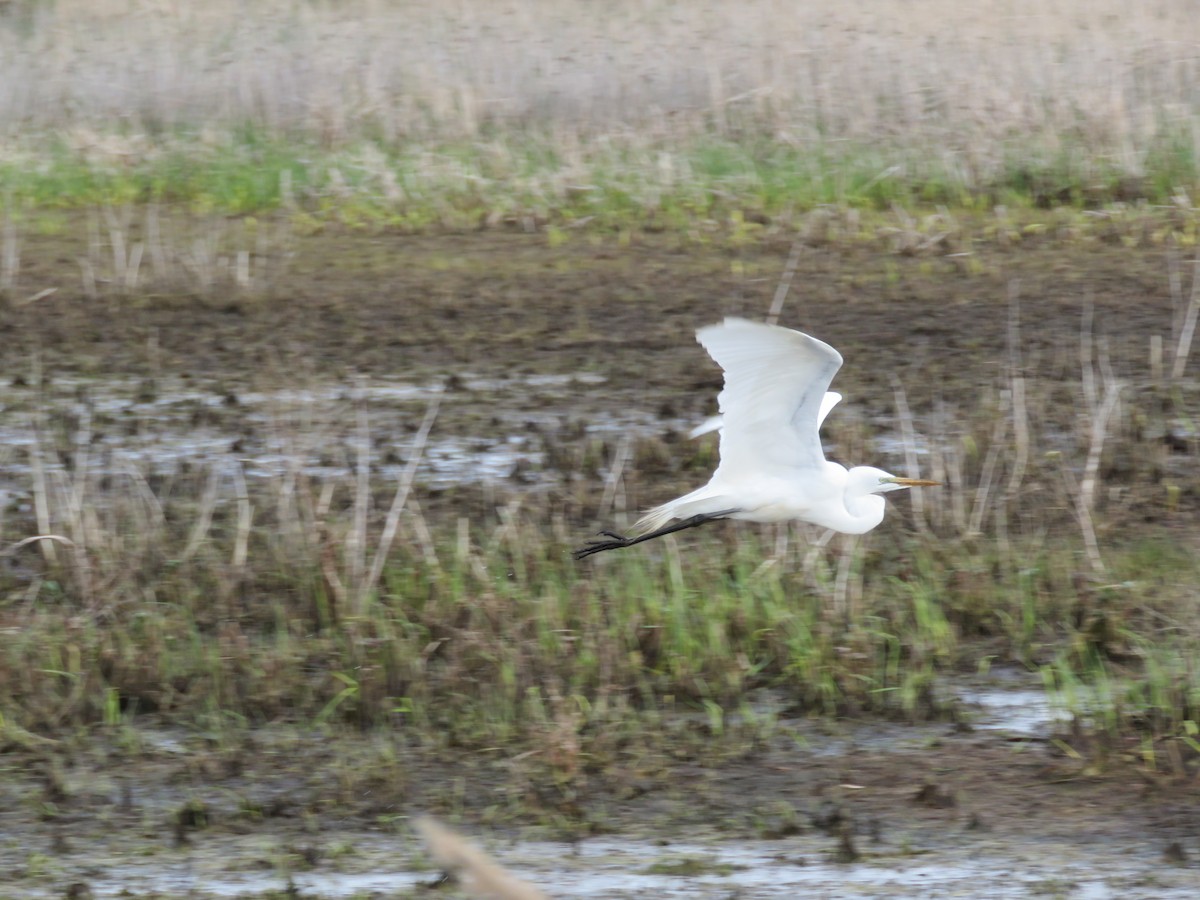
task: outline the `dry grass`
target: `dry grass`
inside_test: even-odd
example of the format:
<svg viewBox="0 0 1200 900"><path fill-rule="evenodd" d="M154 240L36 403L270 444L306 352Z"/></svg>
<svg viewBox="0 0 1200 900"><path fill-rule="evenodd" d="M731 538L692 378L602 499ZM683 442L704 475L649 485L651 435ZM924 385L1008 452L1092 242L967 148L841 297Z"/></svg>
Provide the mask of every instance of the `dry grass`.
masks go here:
<svg viewBox="0 0 1200 900"><path fill-rule="evenodd" d="M592 523L618 521L666 469L650 436L606 446L584 432L545 452L558 460L553 491L525 492L505 485L442 503L413 480L431 427L436 432L436 396L404 448L404 473L384 476L370 406L298 395L267 412L278 459L250 475L239 449L196 459L168 475L118 449L103 456L93 449L93 407L42 386L20 449L9 456L18 497L28 499L0 510L0 711L19 730L52 731L129 714L203 723L220 718L411 725L422 739L453 746L525 742L538 762L566 786L680 702L704 707L710 734L724 729L730 709L749 722L747 696L767 685L786 691L799 708L926 714L939 671L974 666L983 658L1042 666L1050 683L1109 678L1104 714L1115 732L1128 715L1163 737L1194 721L1200 684L1188 661L1198 635L1190 580L1196 568L1170 541L1120 542L1114 526L1143 507L1171 517L1171 504L1196 502L1192 457L1173 456L1157 435L1160 404L1136 406L1128 384L1117 380L1089 319L1081 323L1075 376L1043 382L1026 374L1014 291L1009 365L975 407L912 411L902 383L887 430L921 471L948 483L926 495L924 509L898 505L887 526L861 542L807 546L784 531L714 528L685 553L675 542L577 566L568 555ZM882 453L863 419L842 417L837 441L852 460ZM1141 382L1144 402L1161 395L1127 360L1130 379ZM1124 471L1097 464L1105 454L1135 461ZM1083 420L1060 421L1064 408L1086 410Z"/></svg>
<svg viewBox="0 0 1200 900"><path fill-rule="evenodd" d="M656 183L688 180L687 163L668 152L699 136L760 136L837 159L850 147L882 149L878 179L905 179L907 165L933 165L962 186L992 184L1021 166L1066 168L1083 187L1099 169L1138 180L1150 174L1169 137L1172 151L1196 158L1200 73L1193 6L1184 0L1131 5L1113 0L1051 4L1029 0L984 5L886 0L869 4L730 0L685 3L540 0L513 5L467 0L452 4L357 2L114 2L19 3L0 17L0 155L38 166L38 134L61 134L72 151L98 165L119 167L162 152L166 135L185 132L189 142L218 143L241 128L272 136L300 136L331 148L368 140L406 146L540 132L564 179L588 183L591 156L622 146L668 151L639 160Z"/></svg>
<svg viewBox="0 0 1200 900"><path fill-rule="evenodd" d="M73 261L88 301L111 302L148 291L200 297L261 293L288 263L293 228L303 229L305 212L278 226L210 214L292 200L300 158L327 153L318 200L366 194L396 205L423 204L429 221L546 223L538 214L592 192L606 168L619 170L618 191L654 211L677 190L689 213L718 219L710 204L761 179L756 147L781 148L778 205L842 195L852 161L863 190L901 180L917 186L934 177L969 191L1002 181L1055 200L1061 190L1085 192L1098 172L1139 181L1166 172L1165 149L1193 162L1200 92L1193 8L1186 2L1048 4L1022 0L976 7L910 0L843 5L733 0L517 3L17 2L0 11L0 166L13 190L38 180L61 150L89 173L114 173L100 202L56 170L41 203L102 202ZM518 731L568 735L577 720L664 695L735 704L746 688L774 682L803 693L803 703L828 710L905 695L908 708L937 666L964 661L957 637L986 634L1016 659L1048 663L1034 648L1063 647L1068 668L1115 643L1131 655L1158 651L1137 608L1150 588L1125 588L1122 578L1154 567L1115 559L1103 540L1108 508L1120 513L1121 491L1105 491L1103 455L1139 429L1088 328L1080 336L1079 421L1059 422L1057 436L1047 397L1057 388L1031 381L1014 353L993 406L914 418L902 384L894 389L902 433L911 457L923 437L933 475L951 483L916 510L918 536L871 552L849 544L826 566L818 552L801 564L785 533L685 571L671 543L664 572L641 557L587 571L563 567L567 522L583 520L576 495L535 506L503 492L482 514L425 521L408 484L372 483L369 420L332 426L358 435L357 470L321 482L302 450L285 460L286 470L249 481L235 457L160 484L135 464L102 471L89 455L89 422L27 447L31 503L27 514L6 514L1 699L20 726L52 727L101 717L117 695L126 708L196 716L217 708L252 717L346 715L367 724L401 716L437 726L454 718L461 740L491 740ZM36 304L51 288L21 267L37 219L7 208L0 237L0 291L17 306ZM591 447L565 447L577 485L608 466L610 483L598 492L605 516L625 501L642 448L635 441L607 456ZM919 257L970 246L947 211L919 219L895 207L894 251ZM1148 381L1182 380L1200 306L1178 276L1176 333L1161 339ZM158 161L152 199L204 198L199 219L133 203L149 190L119 176ZM868 228L852 210L821 210L801 222L815 245ZM1163 237L1195 242L1189 184L1167 184L1186 227L1152 223ZM1193 642L1196 630L1173 587L1157 613ZM1167 703L1176 718L1194 714L1195 673L1166 678L1183 696ZM229 194L179 189L202 159ZM834 191L801 191L797 166L835 183ZM996 209L994 237L1017 244L1021 231ZM1033 453L1047 435L1075 449L1048 458ZM731 244L749 237L751 223L730 214ZM1190 502L1188 480L1161 503ZM267 158L281 142L296 152L281 163ZM1048 185L1026 183L1054 171L1065 180Z"/></svg>

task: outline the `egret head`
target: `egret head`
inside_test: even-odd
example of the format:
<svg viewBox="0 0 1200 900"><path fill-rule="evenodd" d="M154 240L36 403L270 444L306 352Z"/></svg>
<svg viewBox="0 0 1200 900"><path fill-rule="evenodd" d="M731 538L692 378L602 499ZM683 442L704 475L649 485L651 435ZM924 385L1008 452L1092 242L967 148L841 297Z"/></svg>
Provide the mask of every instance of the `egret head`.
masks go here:
<svg viewBox="0 0 1200 900"><path fill-rule="evenodd" d="M865 493L884 493L908 488L924 486L938 486L941 482L897 476L880 469L872 467L857 467L851 471L856 477L855 479Z"/></svg>

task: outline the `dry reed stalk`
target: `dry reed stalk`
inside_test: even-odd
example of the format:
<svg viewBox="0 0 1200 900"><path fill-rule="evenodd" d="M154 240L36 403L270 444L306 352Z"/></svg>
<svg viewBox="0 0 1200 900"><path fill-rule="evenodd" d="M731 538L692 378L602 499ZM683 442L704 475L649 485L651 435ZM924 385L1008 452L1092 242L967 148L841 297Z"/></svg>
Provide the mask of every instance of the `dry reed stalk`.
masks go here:
<svg viewBox="0 0 1200 900"><path fill-rule="evenodd" d="M190 272L200 293L208 295L216 285L223 260L220 254L220 250L223 227L222 223L216 220L210 220L205 230L191 240L190 250L179 254L180 261L186 271Z"/></svg>
<svg viewBox="0 0 1200 900"><path fill-rule="evenodd" d="M158 203L151 203L146 210L146 237L150 252L151 264L155 281L159 284L167 284L169 275L169 268L163 242Z"/></svg>
<svg viewBox="0 0 1200 900"><path fill-rule="evenodd" d="M1084 397L1084 411L1086 416L1084 432L1090 430L1092 417L1097 409L1099 404L1093 361L1093 329L1094 305L1090 293L1085 299L1080 330L1080 354L1081 384Z"/></svg>
<svg viewBox="0 0 1200 900"><path fill-rule="evenodd" d="M141 261L145 247L144 243L140 242L136 242L131 249L127 266L125 272L124 287L127 292L133 292L138 286Z"/></svg>
<svg viewBox="0 0 1200 900"><path fill-rule="evenodd" d="M236 256L235 281L238 288L245 290L249 290L251 286L250 255L248 251L244 250L238 250Z"/></svg>
<svg viewBox="0 0 1200 900"><path fill-rule="evenodd" d="M838 564L832 592L832 607L842 624L860 621L859 611L852 602L850 587L855 557L860 546L865 546L865 540L860 541L860 535L842 535L838 558Z"/></svg>
<svg viewBox="0 0 1200 900"><path fill-rule="evenodd" d="M410 498L407 502L410 523L422 552L423 559L430 568L437 570L441 568L439 559L437 555L435 543L419 502L414 498Z"/></svg>
<svg viewBox="0 0 1200 900"><path fill-rule="evenodd" d="M893 374L892 381L905 456L905 463L908 477L921 478L916 444L916 434L912 415L904 388L898 377ZM913 519L918 531L928 535L929 530L925 517L925 497L921 491L910 491Z"/></svg>
<svg viewBox="0 0 1200 900"><path fill-rule="evenodd" d="M957 481L952 481L947 458L949 452L949 442L945 427L944 404L939 400L932 415L931 424L932 437L930 443L930 478L940 483L946 493L941 502L930 504L930 522L935 531L944 530L948 519L954 516L956 508L959 504L960 486ZM956 519L956 526L961 523Z"/></svg>
<svg viewBox="0 0 1200 900"><path fill-rule="evenodd" d="M43 289L13 302L14 306L19 307L29 305L46 298L57 294L59 289L55 287Z"/></svg>
<svg viewBox="0 0 1200 900"><path fill-rule="evenodd" d="M470 526L470 519L465 516L459 516L456 520L456 550L455 557L457 562L465 564L471 555Z"/></svg>
<svg viewBox="0 0 1200 900"><path fill-rule="evenodd" d="M684 577L684 568L678 542L675 535L670 534L663 537L663 553L666 564L668 579L672 589L678 597L686 591L686 583Z"/></svg>
<svg viewBox="0 0 1200 900"><path fill-rule="evenodd" d="M778 562L782 563L786 558L790 547L790 523L780 523L774 526L774 547L773 562Z"/></svg>
<svg viewBox="0 0 1200 900"><path fill-rule="evenodd" d="M811 535L817 528L806 523L800 523L795 526L801 529L806 533L808 549L802 562L802 570L810 587L815 591L822 592L826 590L829 580L829 573L819 571L819 565L822 561L822 552L837 532L829 529L820 529L821 533L815 538Z"/></svg>
<svg viewBox="0 0 1200 900"><path fill-rule="evenodd" d="M367 576L360 582L356 595L356 608L361 612L365 605L367 595L374 589L380 578L396 532L400 516L404 509L415 478L417 469L430 433L437 416L443 394L443 385L437 385L430 399L420 426L409 448L409 457L398 484ZM425 530L428 543L432 547L432 539Z"/></svg>
<svg viewBox="0 0 1200 900"><path fill-rule="evenodd" d="M74 542L67 537L62 535L44 533L27 537L15 543L5 550L0 552L0 556L12 556L25 547L35 542L47 541L59 543L67 547L74 547Z"/></svg>
<svg viewBox="0 0 1200 900"><path fill-rule="evenodd" d="M526 501L526 497L518 495L515 499L501 507L498 512L503 524L499 537L509 544L511 552L515 558L525 553L537 559L542 555L543 547L540 534L534 529L522 532L519 514Z"/></svg>
<svg viewBox="0 0 1200 900"><path fill-rule="evenodd" d="M32 454L33 460L35 510L40 532L48 533L48 523L53 520L62 520L70 537L69 545L71 568L81 600L86 608L94 610L95 591L89 551L100 530L95 515L84 507L82 490L79 483L79 472L74 479L58 468L46 469L42 455L40 437L35 433ZM53 544L43 541L40 545L49 564L57 562L57 553L45 553L45 548L53 549Z"/></svg>
<svg viewBox="0 0 1200 900"><path fill-rule="evenodd" d="M89 408L85 405L80 414L80 422L78 430L74 436L75 449L74 458L74 475L69 480L69 489L67 493L69 519L77 533L75 542L91 545L93 535L85 530L84 516L90 459L91 429L91 413Z"/></svg>
<svg viewBox="0 0 1200 900"><path fill-rule="evenodd" d="M313 521L315 527L325 527L337 486L334 480L323 482L317 503L313 509Z"/></svg>
<svg viewBox="0 0 1200 900"><path fill-rule="evenodd" d="M90 260L84 257L79 257L78 262L80 269L82 290L89 300L95 301L98 297L97 281L94 268Z"/></svg>
<svg viewBox="0 0 1200 900"><path fill-rule="evenodd" d="M281 477L272 481L276 484L275 501L275 515L281 532L290 548L303 547L304 551L309 552L314 549L308 542L310 531L304 527L297 498L297 483L300 476L302 462L293 454L288 455L284 471Z"/></svg>
<svg viewBox="0 0 1200 900"><path fill-rule="evenodd" d="M68 520L75 544L72 550L82 600L89 609L93 608L96 599L91 561L92 554L102 547L103 535L87 497L88 477L90 468L91 422L91 410L85 405L81 413L79 430L75 433L74 475L67 480L64 491L68 512Z"/></svg>
<svg viewBox="0 0 1200 900"><path fill-rule="evenodd" d="M276 515L282 533L290 542L293 550L299 549L306 557L315 554L319 544L315 507L311 491L311 481L305 471L305 462L316 448L333 444L335 440L329 429L320 427L312 420L312 404L302 403L298 405L299 415L291 429L284 428L285 411L273 405L269 421L273 437L288 448L283 475L277 480Z"/></svg>
<svg viewBox="0 0 1200 900"><path fill-rule="evenodd" d="M231 560L231 565L236 578L240 578L244 570L248 556L248 544L252 526L253 514L253 507L251 503L241 460L235 460L232 472L238 515L233 554Z"/></svg>
<svg viewBox="0 0 1200 900"><path fill-rule="evenodd" d="M1096 574L1104 575L1106 571L1100 552L1093 519L1094 500L1099 466L1110 420L1116 414L1123 385L1113 375L1106 350L1102 343L1099 359L1093 362L1093 308L1089 299L1083 310L1080 334L1081 379L1083 386L1087 418L1088 453L1084 465L1082 479L1077 483L1065 462L1060 466L1064 483L1075 502L1077 520L1081 530L1089 562ZM1100 368L1104 391L1102 399L1097 396L1094 364Z"/></svg>
<svg viewBox="0 0 1200 900"><path fill-rule="evenodd" d="M154 493L146 479L139 469L129 459L123 459L123 467L144 507L149 512L148 521L142 529L142 533L161 536L166 532L166 517L160 500Z"/></svg>
<svg viewBox="0 0 1200 900"><path fill-rule="evenodd" d="M517 878L476 847L429 816L422 816L414 821L414 826L424 840L431 856L440 865L460 878L468 892L475 897L491 900L548 900L548 896L537 888Z"/></svg>
<svg viewBox="0 0 1200 900"><path fill-rule="evenodd" d="M33 484L32 489L34 503L35 519L39 533L46 535L51 534L51 517L46 472L43 455L40 424L36 416L30 415L29 426L32 442L29 453ZM39 547L47 564L54 565L57 561L57 554L53 542L47 540L40 543Z"/></svg>
<svg viewBox="0 0 1200 900"><path fill-rule="evenodd" d="M967 491L963 481L962 458L963 454L961 446L951 446L947 443L945 452L943 456L946 472L944 483L948 485L951 491L950 496L950 508L955 527L959 535L968 533L968 519L966 507Z"/></svg>
<svg viewBox="0 0 1200 900"><path fill-rule="evenodd" d="M1089 448L1079 488L1080 504L1090 512L1094 505L1094 497L1100 460L1107 434L1108 426L1118 407L1120 395L1123 385L1115 380L1106 384L1104 398L1098 410L1093 414Z"/></svg>
<svg viewBox="0 0 1200 900"><path fill-rule="evenodd" d="M339 609L345 611L349 593L338 571L337 558L335 543L328 528L323 523L320 530L321 549L319 555L319 562L326 591L332 609L333 617L337 618Z"/></svg>
<svg viewBox="0 0 1200 900"><path fill-rule="evenodd" d="M1105 574L1105 568L1099 550L1099 546L1090 511L1080 500L1080 492L1079 485L1062 455L1057 454L1060 463L1059 468L1064 487L1075 508L1076 520L1079 525L1089 563L1097 574Z"/></svg>
<svg viewBox="0 0 1200 900"><path fill-rule="evenodd" d="M369 417L362 384L360 383L354 397L357 427L355 445L356 466L355 470L352 524L346 538L345 554L348 579L351 584L358 586L355 596L355 615L360 614L362 610L357 604L364 599L363 587L366 564L367 526L370 503L370 435Z"/></svg>
<svg viewBox="0 0 1200 900"><path fill-rule="evenodd" d="M1011 393L1011 410L1016 451L1005 493L1010 501L1015 498L1020 488L1028 463L1030 449L1029 430L1026 397L1026 384L1021 364L1020 341L1020 283L1014 279L1009 286L1010 312L1008 326L1008 352Z"/></svg>
<svg viewBox="0 0 1200 900"><path fill-rule="evenodd" d="M199 549L206 539L211 528L213 514L216 506L220 475L218 468L215 464L210 467L208 480L200 499L199 514L194 523L188 540L179 558L180 563L190 559Z"/></svg>
<svg viewBox="0 0 1200 900"><path fill-rule="evenodd" d="M967 534L975 536L981 534L982 523L1000 455L1002 451L1002 442L1007 434L1009 426L1008 402L1005 398L994 425L988 450L981 473L969 521Z"/></svg>
<svg viewBox="0 0 1200 900"><path fill-rule="evenodd" d="M323 548L326 528L322 515L317 512L324 500L326 510L332 501L333 481L323 482L321 498L314 501L313 492L313 480L303 469L303 458L293 455L289 468L294 474L291 480L293 500L295 527L301 532L301 541L305 554L316 554L319 548ZM331 492L327 501L324 496L326 491Z"/></svg>
<svg viewBox="0 0 1200 900"><path fill-rule="evenodd" d="M1024 135L1034 165L1066 145L1092 150L1136 177L1165 124L1180 123L1183 135L1199 104L1200 62L1180 38L1193 26L1187 2L1129 5L1118 0L1047 4L1012 0L999 12L993 5L879 0L867 5L719 0L696 4L620 0L606 5L604 16L564 15L565 0L530 0L515 15L512 6L469 0L454 4L380 4L374 0L307 6L296 18L293 0L211 0L182 16L146 16L141 4L64 0L39 7L32 34L8 28L0 34L0 83L14 86L0 98L0 128L7 134L66 133L75 154L100 170L127 167L160 149L145 135L176 133L193 126L189 137L193 152L212 152L226 135L249 124L272 136L306 135L328 147L381 135L393 145L400 135L410 141L479 140L498 126L541 127L575 137L645 134L657 144L752 126L798 144L852 142L887 150L899 145L921 164L939 162L950 173L978 185L993 180L1011 163L1012 134ZM198 121L206 125L198 141L190 137Z"/></svg>
<svg viewBox="0 0 1200 900"><path fill-rule="evenodd" d="M1194 263L1191 294L1185 311L1182 311L1181 323L1172 368L1172 381L1177 382L1181 380L1187 363L1198 318L1200 314L1200 255Z"/></svg>
<svg viewBox="0 0 1200 900"><path fill-rule="evenodd" d="M518 495L497 509L497 513L500 523L492 533L489 543L489 551L494 551L500 548L504 543L516 540L516 528L519 521L518 513L524 501L523 497Z"/></svg>
<svg viewBox="0 0 1200 900"><path fill-rule="evenodd" d="M457 520L457 533L456 556L460 563L464 561L468 563L474 576L481 582L485 582L487 578L487 569L478 553L474 552L470 534L470 518L460 516ZM561 543L565 543L570 539L565 537Z"/></svg>
<svg viewBox="0 0 1200 900"><path fill-rule="evenodd" d="M105 205L102 209L108 231L109 241L112 258L113 281L124 285L129 283L128 270L128 258L125 245L125 236L128 219L127 215L123 217L125 221L119 221L111 206Z"/></svg>
<svg viewBox="0 0 1200 900"><path fill-rule="evenodd" d="M803 248L801 241L798 237L793 243L785 267L778 284L766 320L767 324L773 325L777 323L790 289L791 284L798 266Z"/></svg>
<svg viewBox="0 0 1200 900"><path fill-rule="evenodd" d="M626 431L622 435L617 444L598 510L599 515L604 515L606 510L612 509L614 517L623 520L627 506L624 502L618 503L619 493L623 501L623 494L621 487L625 467L631 455L632 443L633 438L630 432Z"/></svg>

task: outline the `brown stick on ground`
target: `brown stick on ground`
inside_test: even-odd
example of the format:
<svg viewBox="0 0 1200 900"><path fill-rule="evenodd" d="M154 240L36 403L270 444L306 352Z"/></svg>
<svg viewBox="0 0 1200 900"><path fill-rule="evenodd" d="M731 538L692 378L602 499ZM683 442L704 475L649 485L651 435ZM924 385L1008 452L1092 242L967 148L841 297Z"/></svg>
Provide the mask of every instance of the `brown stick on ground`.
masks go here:
<svg viewBox="0 0 1200 900"><path fill-rule="evenodd" d="M436 862L462 879L467 890L474 896L491 900L549 900L548 895L512 875L486 854L457 834L443 826L431 817L424 816L415 820L414 825L425 841L430 854Z"/></svg>

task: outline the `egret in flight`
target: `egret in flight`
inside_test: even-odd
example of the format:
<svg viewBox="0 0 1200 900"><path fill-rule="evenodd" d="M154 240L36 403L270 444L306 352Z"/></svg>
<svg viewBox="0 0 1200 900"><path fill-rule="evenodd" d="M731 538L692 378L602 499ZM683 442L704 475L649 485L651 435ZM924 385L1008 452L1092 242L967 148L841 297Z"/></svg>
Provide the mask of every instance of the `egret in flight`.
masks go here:
<svg viewBox="0 0 1200 900"><path fill-rule="evenodd" d="M573 553L577 560L602 551L622 548L719 519L772 523L799 520L847 534L864 534L882 523L885 511L884 493L939 482L901 477L873 467L847 468L825 459L819 436L820 423L842 397L828 389L843 360L834 348L808 335L781 327L732 317L698 330L696 338L724 371L724 388L718 397L720 414L693 430L693 436L719 429L720 463L707 485L652 509L635 524L636 536L628 537L609 531L600 532L606 539L593 541Z"/></svg>

